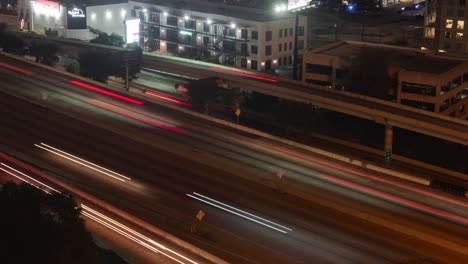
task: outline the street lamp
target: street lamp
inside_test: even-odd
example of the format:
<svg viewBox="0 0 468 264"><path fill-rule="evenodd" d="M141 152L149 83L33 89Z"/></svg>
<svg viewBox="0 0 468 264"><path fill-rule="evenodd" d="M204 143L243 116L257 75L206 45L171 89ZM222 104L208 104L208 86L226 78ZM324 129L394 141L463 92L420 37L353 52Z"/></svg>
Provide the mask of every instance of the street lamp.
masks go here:
<svg viewBox="0 0 468 264"><path fill-rule="evenodd" d="M298 26L299 18L298 9L296 10L291 10L294 14L295 25L294 28L294 40L293 61L293 78L294 80L298 80L298 30L299 24ZM287 11L287 6L283 4L282 5L278 5L275 7L275 11L279 13Z"/></svg>

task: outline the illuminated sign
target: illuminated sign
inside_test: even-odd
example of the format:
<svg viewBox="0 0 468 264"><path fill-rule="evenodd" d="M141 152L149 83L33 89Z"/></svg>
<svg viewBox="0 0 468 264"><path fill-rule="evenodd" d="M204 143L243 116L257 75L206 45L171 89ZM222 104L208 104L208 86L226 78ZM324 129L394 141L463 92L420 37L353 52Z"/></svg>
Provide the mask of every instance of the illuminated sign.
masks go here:
<svg viewBox="0 0 468 264"><path fill-rule="evenodd" d="M87 27L86 14L86 7L82 5L74 5L70 7L68 7L67 16L67 28L70 29L86 29Z"/></svg>
<svg viewBox="0 0 468 264"><path fill-rule="evenodd" d="M182 31L184 30L180 31L180 34L185 35L192 36L192 32L186 31Z"/></svg>
<svg viewBox="0 0 468 264"><path fill-rule="evenodd" d="M131 19L129 20L125 20L126 30L126 42L127 44L134 43L139 43L139 37L140 39L139 32L140 26L139 28L140 23L140 19Z"/></svg>
<svg viewBox="0 0 468 264"><path fill-rule="evenodd" d="M85 17L85 15L82 9L74 8L73 9L68 11L68 14L73 18L78 18L76 17L83 18Z"/></svg>
<svg viewBox="0 0 468 264"><path fill-rule="evenodd" d="M297 9L308 6L310 4L311 0L288 0L288 10L292 10Z"/></svg>
<svg viewBox="0 0 468 264"><path fill-rule="evenodd" d="M35 12L40 15L52 16L58 18L60 15L60 4L57 2L42 0L36 0L33 7Z"/></svg>

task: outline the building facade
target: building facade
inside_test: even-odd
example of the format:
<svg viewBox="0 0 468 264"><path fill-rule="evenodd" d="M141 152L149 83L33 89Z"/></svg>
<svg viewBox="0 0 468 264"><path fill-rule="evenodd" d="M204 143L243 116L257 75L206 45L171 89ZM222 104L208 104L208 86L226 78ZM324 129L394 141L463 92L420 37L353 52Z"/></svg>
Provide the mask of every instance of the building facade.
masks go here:
<svg viewBox="0 0 468 264"><path fill-rule="evenodd" d="M145 2L139 1L133 1L111 4L88 4L87 8L88 20L88 26L107 33L115 32L126 36L127 42L136 41L145 51L175 54L184 54L189 57L208 57L212 60L222 64L259 71L270 70L293 64L294 33L294 16L290 14L279 14L253 9L202 0L180 1L154 0ZM307 33L307 17L300 17L298 29L298 48L301 55L306 47ZM124 21L137 21L138 29L133 28ZM133 37L129 35L128 31L134 32Z"/></svg>
<svg viewBox="0 0 468 264"><path fill-rule="evenodd" d="M377 49L384 50L391 54L391 59L388 63L388 74L396 80L394 99L397 103L451 116L463 119L468 119L468 59L459 59L436 55L430 51L397 46L351 41L341 41L304 53L303 70L303 80L307 83L335 89L346 90L345 84L346 72L351 65L350 61L358 55L364 49Z"/></svg>
<svg viewBox="0 0 468 264"><path fill-rule="evenodd" d="M463 56L468 57L468 0L428 0L426 6L424 28L424 36L426 39L426 46L431 49L448 55Z"/></svg>
<svg viewBox="0 0 468 264"><path fill-rule="evenodd" d="M73 0L62 3L44 0L21 0L19 10L20 28L44 33L53 31L60 37L79 39L87 41L97 37L96 32L117 33L124 36L126 43L137 43L146 51L182 55L195 59L204 59L219 63L258 71L271 70L288 66L293 64L294 54L295 18L293 14L271 12L203 0L142 0L138 1L118 0L89 0L84 4L74 4ZM306 47L307 33L307 17L299 17L297 31L299 56L300 60Z"/></svg>

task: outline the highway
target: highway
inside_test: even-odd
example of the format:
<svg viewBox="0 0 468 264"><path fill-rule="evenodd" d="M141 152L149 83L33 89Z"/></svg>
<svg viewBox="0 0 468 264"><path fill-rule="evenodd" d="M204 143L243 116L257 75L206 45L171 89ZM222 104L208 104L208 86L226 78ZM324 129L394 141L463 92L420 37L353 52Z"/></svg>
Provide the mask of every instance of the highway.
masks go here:
<svg viewBox="0 0 468 264"><path fill-rule="evenodd" d="M219 67L214 64L188 60L165 55L154 55L152 56L144 56L143 67L174 74L197 78L217 77L222 78L233 87L259 92L295 101L310 103L316 106L343 113L406 129L458 143L468 145L468 121L449 117L381 100L366 97L343 91L322 88L317 86L261 74L257 75L245 71L227 67Z"/></svg>
<svg viewBox="0 0 468 264"><path fill-rule="evenodd" d="M0 67L1 93L0 145L15 149L39 163L48 164L54 168L50 173L61 180L101 199L223 259L232 263L393 263L416 256L432 262L465 263L468 259L467 200L447 195L435 196L429 188L345 166L307 152L200 120L137 98L127 101L91 90L71 78L1 57L0 61L11 67ZM71 154L113 171L96 170L72 161ZM190 233L190 226L200 208L206 214L196 233ZM16 95L53 106L54 111L27 102L12 95ZM377 218L404 228L412 233L395 231L395 226L377 224ZM276 180L276 172L284 170L283 180ZM427 237L442 239L444 243L435 243Z"/></svg>

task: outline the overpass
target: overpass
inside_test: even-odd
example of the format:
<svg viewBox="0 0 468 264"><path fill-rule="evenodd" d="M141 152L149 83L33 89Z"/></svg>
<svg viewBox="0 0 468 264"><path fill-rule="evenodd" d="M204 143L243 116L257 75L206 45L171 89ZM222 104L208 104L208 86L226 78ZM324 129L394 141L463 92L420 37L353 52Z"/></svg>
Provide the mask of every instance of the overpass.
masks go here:
<svg viewBox="0 0 468 264"><path fill-rule="evenodd" d="M391 150L393 126L468 146L468 121L459 119L406 106L370 97L343 91L324 88L319 86L263 74L252 73L241 69L232 68L209 63L196 61L160 54L144 55L142 66L162 72L182 77L197 78L217 77L223 79L232 87L258 92L286 99L312 104L319 107L370 120L386 126L385 145L385 150Z"/></svg>

